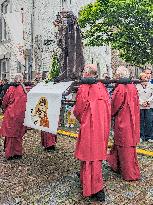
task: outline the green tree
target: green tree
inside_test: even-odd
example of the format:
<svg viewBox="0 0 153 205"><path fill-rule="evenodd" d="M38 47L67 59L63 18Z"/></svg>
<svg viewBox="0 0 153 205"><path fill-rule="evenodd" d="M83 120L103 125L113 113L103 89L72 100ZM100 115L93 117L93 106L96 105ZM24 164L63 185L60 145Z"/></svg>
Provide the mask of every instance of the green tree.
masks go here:
<svg viewBox="0 0 153 205"><path fill-rule="evenodd" d="M58 57L57 53L54 53L52 57L51 69L50 70L48 76L48 80L47 78L46 83L50 81L59 76L60 70L59 60Z"/></svg>
<svg viewBox="0 0 153 205"><path fill-rule="evenodd" d="M82 28L84 28L84 36L86 45L93 46L100 46L106 44L111 44L112 49L117 49L120 53L120 57L126 61L132 64L141 66L147 63L153 64L153 0L97 0L93 3L89 4L83 8L80 12L79 23Z"/></svg>

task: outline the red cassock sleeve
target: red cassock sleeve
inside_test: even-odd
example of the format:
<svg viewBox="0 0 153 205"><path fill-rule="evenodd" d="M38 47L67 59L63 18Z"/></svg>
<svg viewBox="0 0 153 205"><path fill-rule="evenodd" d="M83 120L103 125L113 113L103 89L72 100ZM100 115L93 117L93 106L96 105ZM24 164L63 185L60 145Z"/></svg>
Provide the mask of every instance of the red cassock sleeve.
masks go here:
<svg viewBox="0 0 153 205"><path fill-rule="evenodd" d="M80 86L76 96L76 103L74 107L74 111L73 112L75 116L80 123L81 119L81 115L85 109L88 103L85 97L87 92L88 92L88 89L90 88L86 87L86 91L84 88L83 90L83 86Z"/></svg>
<svg viewBox="0 0 153 205"><path fill-rule="evenodd" d="M6 109L8 105L13 103L14 99L14 87L10 86L12 87L9 87L6 93L3 98L2 104L4 112L5 112Z"/></svg>

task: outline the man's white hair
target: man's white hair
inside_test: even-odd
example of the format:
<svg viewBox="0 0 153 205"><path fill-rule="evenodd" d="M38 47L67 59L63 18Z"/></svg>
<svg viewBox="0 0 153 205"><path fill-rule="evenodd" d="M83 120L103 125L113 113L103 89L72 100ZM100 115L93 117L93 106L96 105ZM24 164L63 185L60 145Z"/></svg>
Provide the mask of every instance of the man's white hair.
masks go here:
<svg viewBox="0 0 153 205"><path fill-rule="evenodd" d="M23 80L23 75L21 74L17 74L16 76L15 74L14 82L22 82Z"/></svg>
<svg viewBox="0 0 153 205"><path fill-rule="evenodd" d="M121 78L129 78L130 77L130 73L128 69L127 68L123 66L119 66L116 71L116 75L117 75Z"/></svg>
<svg viewBox="0 0 153 205"><path fill-rule="evenodd" d="M93 64L86 64L83 70L83 77L86 77L88 74L88 78L91 74L92 75L96 76L97 74L97 66Z"/></svg>

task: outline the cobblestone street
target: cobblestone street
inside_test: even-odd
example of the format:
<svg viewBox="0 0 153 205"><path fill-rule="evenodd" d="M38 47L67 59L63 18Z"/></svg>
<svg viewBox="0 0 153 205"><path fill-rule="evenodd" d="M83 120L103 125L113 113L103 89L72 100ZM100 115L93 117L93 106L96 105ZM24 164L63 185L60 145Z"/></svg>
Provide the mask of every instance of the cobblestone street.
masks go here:
<svg viewBox="0 0 153 205"><path fill-rule="evenodd" d="M37 0L0 0L0 205L96 205L100 204L107 205L153 205L153 0ZM79 135L77 146L76 141Z"/></svg>
<svg viewBox="0 0 153 205"><path fill-rule="evenodd" d="M76 173L79 169L79 162L74 159L73 154L76 139L60 136L58 138L57 148L55 152L48 153L43 150L40 145L40 134L35 131L29 131L25 136L24 143L24 147L25 153L23 159L18 161L16 160L6 161L3 155L3 151L1 146L0 159L0 204L3 205L65 205L77 205L100 204L98 203L94 203L89 200L82 197L80 192L82 191L79 180ZM153 158L145 156L139 155L139 160L141 168L142 178L139 182L125 182L116 174L112 172L105 162L103 165L103 176L105 181L106 201L104 204L111 205L153 205ZM151 144L140 145L143 147L152 149Z"/></svg>

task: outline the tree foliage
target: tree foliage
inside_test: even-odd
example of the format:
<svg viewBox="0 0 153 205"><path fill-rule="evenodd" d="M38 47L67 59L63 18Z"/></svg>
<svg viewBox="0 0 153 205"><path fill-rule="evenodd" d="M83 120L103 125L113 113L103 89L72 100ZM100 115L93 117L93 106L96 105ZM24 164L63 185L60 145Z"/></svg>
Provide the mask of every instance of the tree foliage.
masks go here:
<svg viewBox="0 0 153 205"><path fill-rule="evenodd" d="M121 58L130 63L136 65L144 65L145 63L149 63L153 64L153 0L97 0L93 3L89 4L83 8L80 12L79 23L82 28L84 28L84 37L86 41L86 45L95 46L100 46L106 44L111 44L112 48L119 50Z"/></svg>
<svg viewBox="0 0 153 205"><path fill-rule="evenodd" d="M48 82L53 80L54 78L58 77L60 72L60 68L59 61L57 53L54 53L52 57L51 69L50 70L48 75L48 79L44 82L48 83Z"/></svg>

